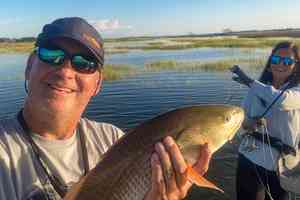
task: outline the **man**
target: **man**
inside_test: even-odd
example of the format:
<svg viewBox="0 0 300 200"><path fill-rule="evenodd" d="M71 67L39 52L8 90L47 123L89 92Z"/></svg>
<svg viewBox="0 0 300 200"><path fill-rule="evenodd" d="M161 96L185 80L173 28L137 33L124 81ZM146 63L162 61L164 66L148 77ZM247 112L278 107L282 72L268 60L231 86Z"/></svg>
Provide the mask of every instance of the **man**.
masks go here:
<svg viewBox="0 0 300 200"><path fill-rule="evenodd" d="M100 91L103 78L102 69L104 62L103 40L95 29L83 19L76 17L72 18L62 18L44 26L42 32L37 38L35 51L30 54L25 73L25 84L28 95L25 100L24 106L15 119L10 119L0 122L0 199L60 199L64 196L68 189L99 162L102 154L124 134L121 130L109 124L95 122L81 117L90 99ZM152 172L152 186L145 198L146 200L167 199L181 199L185 197L188 190L192 185L184 175L186 164L177 146L172 138L168 137L156 144L154 153L151 160ZM200 173L206 171L210 157L207 148L202 148L200 152L201 156L195 167ZM185 180L180 184L172 177L168 180L164 180L162 168L172 166L175 174Z"/></svg>

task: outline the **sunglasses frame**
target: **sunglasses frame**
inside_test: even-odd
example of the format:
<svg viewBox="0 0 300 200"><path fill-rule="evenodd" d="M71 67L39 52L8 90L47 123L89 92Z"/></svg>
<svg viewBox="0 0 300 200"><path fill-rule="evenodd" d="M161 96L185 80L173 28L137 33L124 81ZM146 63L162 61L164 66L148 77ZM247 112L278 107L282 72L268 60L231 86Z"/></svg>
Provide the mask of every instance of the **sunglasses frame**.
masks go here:
<svg viewBox="0 0 300 200"><path fill-rule="evenodd" d="M296 63L297 61L295 59L288 57L284 57L277 55L272 55L270 59L270 64L277 65L279 65L281 63L285 66L290 66ZM278 62L273 62L275 58L278 59Z"/></svg>
<svg viewBox="0 0 300 200"><path fill-rule="evenodd" d="M77 72L85 74L92 74L101 69L102 67L96 60L93 56L78 54L69 54L68 52L61 48L57 47L36 47L34 51L38 56L38 58L42 61L51 65L52 66L57 66L62 65L65 61L65 59L69 59L71 61L71 65L73 69ZM56 50L62 51L64 54L61 62L57 63L52 62L43 58L41 51L42 49L46 49L47 51ZM74 62L74 58L77 56L80 56L89 62L93 62L95 63L95 67L91 67L88 69L83 68L79 66ZM92 60L94 61L91 61Z"/></svg>

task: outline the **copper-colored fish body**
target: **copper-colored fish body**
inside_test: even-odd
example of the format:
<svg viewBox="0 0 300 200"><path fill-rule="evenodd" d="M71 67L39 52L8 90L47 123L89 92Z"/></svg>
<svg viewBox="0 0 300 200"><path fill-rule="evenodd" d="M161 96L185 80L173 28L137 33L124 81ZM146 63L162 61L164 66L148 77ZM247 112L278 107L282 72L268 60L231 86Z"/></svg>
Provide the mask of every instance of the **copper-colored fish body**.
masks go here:
<svg viewBox="0 0 300 200"><path fill-rule="evenodd" d="M181 150L186 161L191 165L195 163L199 152L199 146L207 143L211 152L215 152L224 144L231 139L240 127L244 117L244 113L242 109L236 106L224 105L198 105L177 109L158 116L138 126L118 141L104 156L102 161L77 184L68 193L65 199L70 200L82 200L87 199L100 200L142 200L145 194L151 188L151 173L150 158L156 143L169 135L175 139ZM206 182L203 186L208 187ZM201 183L196 184L201 186Z"/></svg>

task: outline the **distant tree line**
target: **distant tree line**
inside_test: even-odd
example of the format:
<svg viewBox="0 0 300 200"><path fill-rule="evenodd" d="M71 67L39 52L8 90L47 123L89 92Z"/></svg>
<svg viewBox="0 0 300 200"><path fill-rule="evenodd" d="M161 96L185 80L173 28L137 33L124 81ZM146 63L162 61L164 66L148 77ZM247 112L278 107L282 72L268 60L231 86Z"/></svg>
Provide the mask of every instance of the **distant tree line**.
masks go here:
<svg viewBox="0 0 300 200"><path fill-rule="evenodd" d="M7 38L3 37L1 38L0 39L0 44L1 42L3 43L5 42L8 43L12 42L10 43L21 42L35 42L36 38L34 37L30 37L14 38Z"/></svg>

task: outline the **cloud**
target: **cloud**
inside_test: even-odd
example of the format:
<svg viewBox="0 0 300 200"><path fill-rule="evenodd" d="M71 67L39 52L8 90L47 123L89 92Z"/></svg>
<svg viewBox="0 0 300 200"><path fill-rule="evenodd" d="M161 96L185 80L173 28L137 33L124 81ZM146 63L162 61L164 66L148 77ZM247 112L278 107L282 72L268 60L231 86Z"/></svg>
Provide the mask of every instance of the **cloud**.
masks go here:
<svg viewBox="0 0 300 200"><path fill-rule="evenodd" d="M121 24L119 20L117 19L112 19L110 20L106 19L104 20L99 20L89 21L97 30L102 31L114 31L126 29L132 29L132 26L126 25Z"/></svg>

